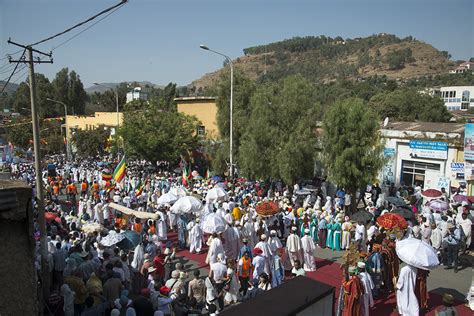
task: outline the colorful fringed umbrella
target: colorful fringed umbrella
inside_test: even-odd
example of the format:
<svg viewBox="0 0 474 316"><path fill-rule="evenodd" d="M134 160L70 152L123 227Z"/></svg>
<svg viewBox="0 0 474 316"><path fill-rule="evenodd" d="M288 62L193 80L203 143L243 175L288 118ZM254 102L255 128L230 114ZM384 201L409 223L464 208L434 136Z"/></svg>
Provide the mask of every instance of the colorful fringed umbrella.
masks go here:
<svg viewBox="0 0 474 316"><path fill-rule="evenodd" d="M428 190L424 190L421 195L426 198L429 199L438 199L442 197L443 196L442 192L436 189L426 189Z"/></svg>
<svg viewBox="0 0 474 316"><path fill-rule="evenodd" d="M396 228L401 229L406 229L408 225L407 221L400 215L399 214L391 213L387 213L377 218L377 224L382 227L388 230Z"/></svg>
<svg viewBox="0 0 474 316"><path fill-rule="evenodd" d="M258 215L265 216L270 216L274 215L278 213L280 209L278 204L276 202L272 201L266 201L259 203L256 207L256 212Z"/></svg>

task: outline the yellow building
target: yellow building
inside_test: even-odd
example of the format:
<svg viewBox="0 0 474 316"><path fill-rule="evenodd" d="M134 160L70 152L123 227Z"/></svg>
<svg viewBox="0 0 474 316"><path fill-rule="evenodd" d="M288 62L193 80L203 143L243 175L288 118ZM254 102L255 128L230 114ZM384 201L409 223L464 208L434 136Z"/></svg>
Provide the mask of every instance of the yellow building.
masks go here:
<svg viewBox="0 0 474 316"><path fill-rule="evenodd" d="M111 135L115 135L115 129L117 125L121 125L123 121L123 114L120 112L95 112L95 114L91 116L84 116L68 115L66 123L68 127L67 137L68 143L71 138L72 134L76 130L90 130L98 128L100 125L104 125L105 127L110 129Z"/></svg>
<svg viewBox="0 0 474 316"><path fill-rule="evenodd" d="M183 113L187 115L194 116L203 123L197 128L197 134L209 138L215 139L219 137L219 130L218 132L216 117L217 113L216 98L212 97L180 97L174 99L177 105L178 112Z"/></svg>

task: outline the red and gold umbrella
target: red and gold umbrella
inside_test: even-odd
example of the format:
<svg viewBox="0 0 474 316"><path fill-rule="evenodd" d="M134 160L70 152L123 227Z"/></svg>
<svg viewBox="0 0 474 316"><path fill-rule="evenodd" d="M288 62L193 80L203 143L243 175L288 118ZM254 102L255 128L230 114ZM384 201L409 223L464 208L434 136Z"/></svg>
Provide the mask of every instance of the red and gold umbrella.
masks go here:
<svg viewBox="0 0 474 316"><path fill-rule="evenodd" d="M59 216L55 213L51 212L45 212L45 219L46 221L50 221L54 220Z"/></svg>
<svg viewBox="0 0 474 316"><path fill-rule="evenodd" d="M256 207L256 212L258 215L265 216L270 216L274 215L278 213L280 209L278 204L276 202L272 201L266 201L259 203Z"/></svg>
<svg viewBox="0 0 474 316"><path fill-rule="evenodd" d="M442 192L436 189L426 189L428 190L424 190L421 195L426 198L429 199L438 199L442 197L443 196Z"/></svg>
<svg viewBox="0 0 474 316"><path fill-rule="evenodd" d="M395 229L393 228L406 229L408 225L407 221L401 216L401 215L393 213L387 213L377 218L377 224L382 227L388 230Z"/></svg>

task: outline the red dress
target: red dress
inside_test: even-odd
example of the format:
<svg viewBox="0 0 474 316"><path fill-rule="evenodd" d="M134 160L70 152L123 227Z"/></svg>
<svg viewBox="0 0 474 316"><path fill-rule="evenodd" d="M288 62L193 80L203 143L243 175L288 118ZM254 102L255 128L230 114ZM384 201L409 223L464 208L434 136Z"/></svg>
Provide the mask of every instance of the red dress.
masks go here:
<svg viewBox="0 0 474 316"><path fill-rule="evenodd" d="M353 276L347 281L343 281L344 297L344 307L342 312L342 316L359 316L362 314L361 309L361 302L360 300L363 293L363 288L359 276Z"/></svg>

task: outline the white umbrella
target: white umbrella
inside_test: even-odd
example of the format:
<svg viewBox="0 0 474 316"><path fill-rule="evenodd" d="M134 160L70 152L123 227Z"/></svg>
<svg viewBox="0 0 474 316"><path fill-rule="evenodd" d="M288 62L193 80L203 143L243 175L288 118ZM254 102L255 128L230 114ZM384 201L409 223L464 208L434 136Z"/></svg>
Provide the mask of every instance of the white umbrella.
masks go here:
<svg viewBox="0 0 474 316"><path fill-rule="evenodd" d="M204 232L209 233L220 233L225 231L226 227L226 223L225 219L221 216L215 213L209 213L204 219L202 223L202 228Z"/></svg>
<svg viewBox="0 0 474 316"><path fill-rule="evenodd" d="M437 254L435 249L427 243L421 240L414 238L409 238L396 242L396 251L399 258L406 263L413 266L424 270L428 270L433 269L439 266L439 262Z"/></svg>
<svg viewBox="0 0 474 316"><path fill-rule="evenodd" d="M188 194L187 190L182 187L174 187L170 189L168 193L170 193L178 197L179 198L187 196Z"/></svg>
<svg viewBox="0 0 474 316"><path fill-rule="evenodd" d="M157 199L157 204L161 205L166 204L170 204L170 205L174 203L178 200L178 197L174 194L169 192L164 194Z"/></svg>
<svg viewBox="0 0 474 316"><path fill-rule="evenodd" d="M224 201L228 199L228 195L227 195L226 191L221 188L217 187L211 189L207 192L206 199L208 201Z"/></svg>
<svg viewBox="0 0 474 316"><path fill-rule="evenodd" d="M200 211L202 207L202 203L196 197L192 196L186 196L177 200L171 208L171 211L175 213L185 213L198 212Z"/></svg>
<svg viewBox="0 0 474 316"><path fill-rule="evenodd" d="M104 246L108 247L112 246L125 239L125 236L122 234L117 234L116 231L112 230L113 231L110 231L108 235L101 239L100 243Z"/></svg>

